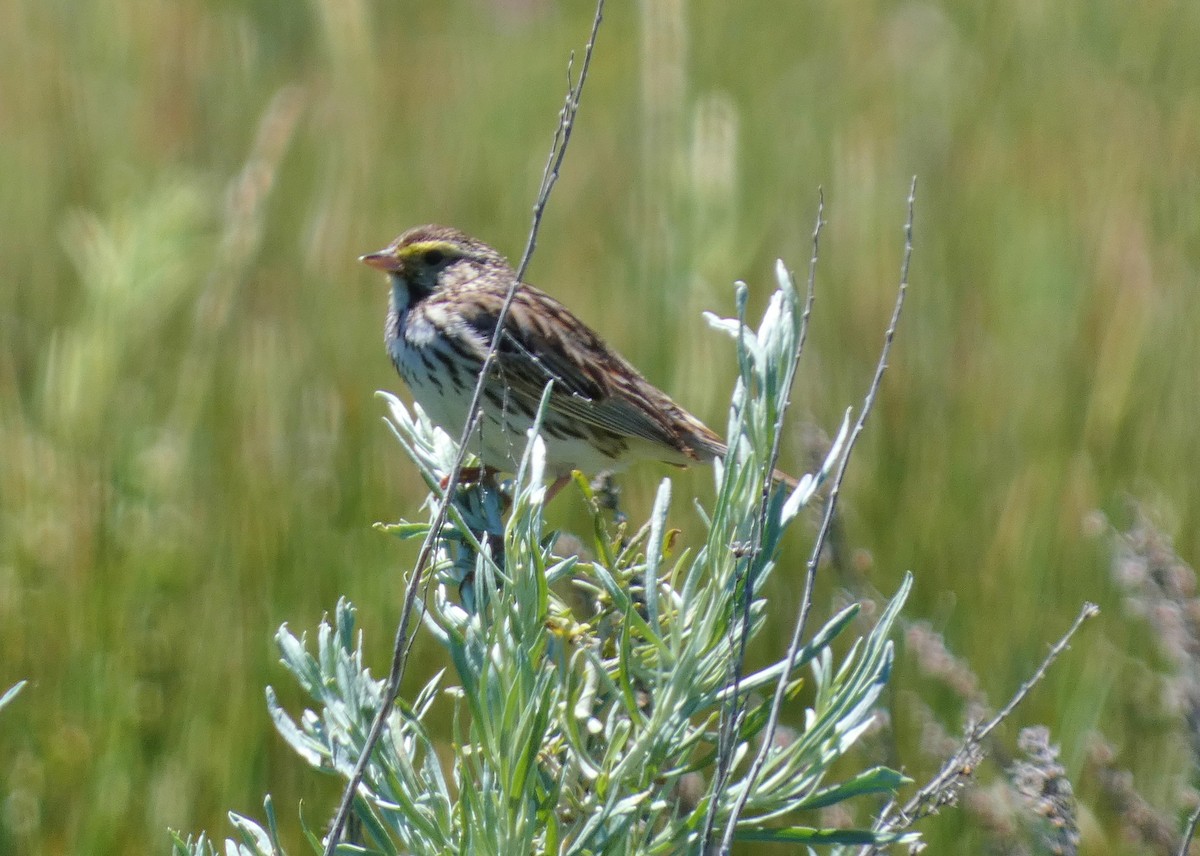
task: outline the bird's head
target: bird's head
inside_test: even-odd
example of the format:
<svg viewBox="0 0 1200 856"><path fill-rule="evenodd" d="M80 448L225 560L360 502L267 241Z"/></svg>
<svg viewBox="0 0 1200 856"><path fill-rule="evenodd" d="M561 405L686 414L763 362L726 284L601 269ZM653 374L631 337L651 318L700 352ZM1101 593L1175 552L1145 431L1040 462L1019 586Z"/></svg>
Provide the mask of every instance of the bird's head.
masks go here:
<svg viewBox="0 0 1200 856"><path fill-rule="evenodd" d="M394 285L407 289L411 300L418 300L447 285L467 283L485 271L508 267L503 257L491 247L451 227L428 225L413 228L400 235L385 249L359 257L361 262L388 274Z"/></svg>

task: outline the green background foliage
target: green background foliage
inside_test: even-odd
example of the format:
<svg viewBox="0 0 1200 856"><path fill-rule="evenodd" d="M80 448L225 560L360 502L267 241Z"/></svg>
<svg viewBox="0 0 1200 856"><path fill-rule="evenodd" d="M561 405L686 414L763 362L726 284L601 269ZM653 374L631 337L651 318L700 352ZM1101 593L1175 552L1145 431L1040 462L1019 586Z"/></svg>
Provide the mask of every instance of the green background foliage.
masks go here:
<svg viewBox="0 0 1200 856"><path fill-rule="evenodd" d="M0 719L0 852L101 854L166 848L165 827L226 833L225 809L255 814L269 788L283 817L303 797L313 818L331 806L337 783L313 780L270 728L262 693L269 682L294 709L301 697L283 680L271 637L281 622L308 629L344 594L358 606L371 660L381 672L413 548L371 531L372 521L415 516L425 490L382 424L375 388L400 388L380 344L384 288L353 259L420 221L454 223L518 258L565 81L565 55L584 41L592 4L541 0L466 0L444 3L11 0L0 7L0 639L0 688L31 679ZM1103 520L1123 521L1128 495L1148 500L1184 558L1200 558L1198 391L1200 204L1200 6L1106 1L834 4L611 2L564 175L553 197L529 278L562 298L679 401L720 429L735 371L732 347L700 320L702 308L731 315L733 279L751 282L753 316L769 295L774 256L805 269L818 185L829 200L816 310L783 463L794 472L811 466L806 424L831 432L866 388L895 291L909 176L920 175L912 293L876 415L860 446L844 494L844 546L880 591L893 592L906 568L917 576L907 616L928 619L975 668L994 703L1011 693L1088 598L1105 608L1019 716L1050 724L1075 775L1089 730L1102 729L1151 802L1173 811L1190 768L1173 713L1162 706L1152 634L1120 612ZM961 705L925 681L902 651L893 681L898 755L916 777L932 769L903 694L922 693L952 730L961 723ZM1085 777L1078 780L1087 852L1120 852L1120 832ZM798 538L772 584L780 646L795 608L806 545ZM971 816L950 812L925 828L936 846L980 847ZM626 509L643 519L662 468L642 467L623 478ZM569 491L551 509L566 528L583 520ZM699 519L680 501L673 513L686 539L699 539ZM686 473L675 490L712 493L707 475ZM826 615L834 594L827 574L817 594Z"/></svg>

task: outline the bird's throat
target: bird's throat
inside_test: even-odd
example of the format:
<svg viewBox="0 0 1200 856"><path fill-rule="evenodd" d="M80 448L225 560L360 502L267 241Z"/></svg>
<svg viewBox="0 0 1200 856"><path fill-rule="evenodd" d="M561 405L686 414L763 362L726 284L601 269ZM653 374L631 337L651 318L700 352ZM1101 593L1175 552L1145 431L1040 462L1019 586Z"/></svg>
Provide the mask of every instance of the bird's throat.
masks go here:
<svg viewBox="0 0 1200 856"><path fill-rule="evenodd" d="M426 295L416 288L411 281L397 273L393 273L389 276L391 291L390 298L392 307L398 314L404 314L416 303Z"/></svg>

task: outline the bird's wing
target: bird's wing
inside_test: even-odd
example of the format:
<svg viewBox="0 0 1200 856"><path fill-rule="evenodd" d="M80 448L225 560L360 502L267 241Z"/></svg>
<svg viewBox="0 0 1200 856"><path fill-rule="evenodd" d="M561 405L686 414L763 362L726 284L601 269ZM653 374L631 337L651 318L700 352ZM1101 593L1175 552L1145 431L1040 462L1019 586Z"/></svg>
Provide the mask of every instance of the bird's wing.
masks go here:
<svg viewBox="0 0 1200 856"><path fill-rule="evenodd" d="M635 368L606 345L599 336L559 302L531 286L523 285L512 302L498 350L498 373L507 394L519 397L529 409L535 408L549 379L554 381L550 407L557 412L621 436L640 438L676 451L686 459L709 460L725 450L719 437L641 376ZM489 346L504 296L488 293L473 300L464 317L484 348Z"/></svg>

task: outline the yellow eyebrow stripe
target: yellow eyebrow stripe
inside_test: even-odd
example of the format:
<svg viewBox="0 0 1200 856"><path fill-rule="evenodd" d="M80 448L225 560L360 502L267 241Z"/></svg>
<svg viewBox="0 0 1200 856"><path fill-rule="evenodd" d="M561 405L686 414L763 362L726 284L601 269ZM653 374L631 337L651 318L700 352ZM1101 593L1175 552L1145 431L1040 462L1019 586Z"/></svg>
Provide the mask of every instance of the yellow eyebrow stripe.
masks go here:
<svg viewBox="0 0 1200 856"><path fill-rule="evenodd" d="M438 250L449 256L457 256L461 254L460 249L452 242L432 240L430 241L421 241L399 248L397 255L401 257L408 257L422 254L431 250Z"/></svg>

